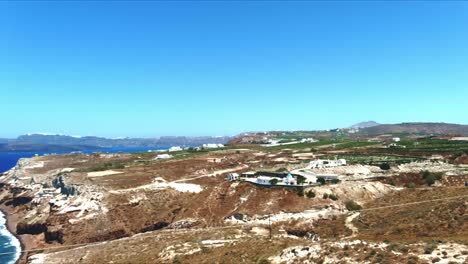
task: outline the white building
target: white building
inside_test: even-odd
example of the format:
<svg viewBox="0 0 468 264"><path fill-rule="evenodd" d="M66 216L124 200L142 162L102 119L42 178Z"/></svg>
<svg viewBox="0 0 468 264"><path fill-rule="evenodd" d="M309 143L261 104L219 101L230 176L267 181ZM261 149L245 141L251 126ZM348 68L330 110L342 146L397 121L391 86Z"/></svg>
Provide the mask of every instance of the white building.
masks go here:
<svg viewBox="0 0 468 264"><path fill-rule="evenodd" d="M254 171L250 171L242 173L242 177L249 178L255 177L256 172Z"/></svg>
<svg viewBox="0 0 468 264"><path fill-rule="evenodd" d="M256 182L257 184L268 185L272 185L271 182L271 180L276 179L279 181L277 182L281 182L281 179L274 177L262 176L260 176L256 178Z"/></svg>
<svg viewBox="0 0 468 264"><path fill-rule="evenodd" d="M324 181L328 181L335 180L339 179L339 176L334 174L320 174L316 176L318 177L316 178L322 178L326 180Z"/></svg>
<svg viewBox="0 0 468 264"><path fill-rule="evenodd" d="M165 159L169 159L173 157L172 155L168 154L161 154L157 155L154 159L154 160Z"/></svg>
<svg viewBox="0 0 468 264"><path fill-rule="evenodd" d="M402 140L398 137L394 137L391 139L395 142L399 142Z"/></svg>
<svg viewBox="0 0 468 264"><path fill-rule="evenodd" d="M309 168L328 168L333 167L342 166L346 165L346 161L345 159L329 160L325 160L317 159L319 160L315 160L311 161L308 167Z"/></svg>
<svg viewBox="0 0 468 264"><path fill-rule="evenodd" d="M305 185L309 185L316 184L317 182L317 175L314 173L309 171L301 170L295 170L297 171L293 171L293 173L301 176L305 178L305 182L304 183Z"/></svg>
<svg viewBox="0 0 468 264"><path fill-rule="evenodd" d="M203 144L203 148L221 148L225 146L222 144L214 144L208 143L210 144Z"/></svg>
<svg viewBox="0 0 468 264"><path fill-rule="evenodd" d="M294 179L294 178L289 172L288 174L285 178L284 181L283 181L285 185L296 185L297 183L296 179Z"/></svg>
<svg viewBox="0 0 468 264"><path fill-rule="evenodd" d="M238 173L230 173L229 175L228 173L227 180L231 181L235 181L240 179L240 177Z"/></svg>
<svg viewBox="0 0 468 264"><path fill-rule="evenodd" d="M307 143L305 142L309 143L313 143L318 141L312 138L305 138L300 141L302 143Z"/></svg>
<svg viewBox="0 0 468 264"><path fill-rule="evenodd" d="M168 151L170 152L181 151L184 149L182 147L178 146L175 146L171 147Z"/></svg>

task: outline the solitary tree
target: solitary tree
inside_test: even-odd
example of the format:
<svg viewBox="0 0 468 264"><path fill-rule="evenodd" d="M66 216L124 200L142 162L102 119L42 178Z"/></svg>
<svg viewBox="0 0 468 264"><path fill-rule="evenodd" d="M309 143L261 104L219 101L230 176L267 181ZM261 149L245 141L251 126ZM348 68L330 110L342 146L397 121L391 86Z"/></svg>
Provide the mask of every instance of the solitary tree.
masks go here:
<svg viewBox="0 0 468 264"><path fill-rule="evenodd" d="M297 183L300 185L305 183L306 179L305 177L299 175L298 177L297 175Z"/></svg>
<svg viewBox="0 0 468 264"><path fill-rule="evenodd" d="M333 179L330 181L334 184L337 184L341 181L338 179Z"/></svg>
<svg viewBox="0 0 468 264"><path fill-rule="evenodd" d="M318 182L322 185L325 185L325 179L323 178L318 178L317 181Z"/></svg>
<svg viewBox="0 0 468 264"><path fill-rule="evenodd" d="M390 169L390 165L387 163L382 163L379 167L381 168L379 169L385 170L389 170Z"/></svg>
<svg viewBox="0 0 468 264"><path fill-rule="evenodd" d="M309 198L313 198L317 195L312 191L308 191L306 194L307 197Z"/></svg>
<svg viewBox="0 0 468 264"><path fill-rule="evenodd" d="M362 206L357 203L356 202L352 200L347 200L349 201L346 201L345 205L347 210L352 211L361 210L362 208Z"/></svg>

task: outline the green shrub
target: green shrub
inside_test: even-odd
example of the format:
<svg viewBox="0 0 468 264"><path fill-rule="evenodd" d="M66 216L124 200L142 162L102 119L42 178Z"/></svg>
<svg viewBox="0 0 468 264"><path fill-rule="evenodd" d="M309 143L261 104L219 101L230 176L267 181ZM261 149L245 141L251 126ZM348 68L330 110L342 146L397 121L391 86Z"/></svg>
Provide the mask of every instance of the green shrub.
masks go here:
<svg viewBox="0 0 468 264"><path fill-rule="evenodd" d="M424 248L424 254L431 254L437 247L438 246L434 243L427 243Z"/></svg>
<svg viewBox="0 0 468 264"><path fill-rule="evenodd" d="M350 211L354 211L361 210L362 208L362 206L357 203L356 202L352 200L349 200L345 202L346 209Z"/></svg>
<svg viewBox="0 0 468 264"><path fill-rule="evenodd" d="M328 197L330 199L334 201L337 201L338 200L338 196L333 194L329 194Z"/></svg>
<svg viewBox="0 0 468 264"><path fill-rule="evenodd" d="M410 188L415 188L416 186L417 185L413 182L411 182L407 184L407 187Z"/></svg>
<svg viewBox="0 0 468 264"><path fill-rule="evenodd" d="M389 170L390 169L390 165L387 163L382 163L379 167L381 168L379 169L385 170Z"/></svg>
<svg viewBox="0 0 468 264"><path fill-rule="evenodd" d="M319 183L322 185L325 185L326 182L324 178L318 178L317 181Z"/></svg>
<svg viewBox="0 0 468 264"><path fill-rule="evenodd" d="M315 192L311 191L308 191L306 194L307 197L310 198L314 198L316 196Z"/></svg>
<svg viewBox="0 0 468 264"><path fill-rule="evenodd" d="M324 193L322 197L324 198L322 199L328 199L328 194L326 193Z"/></svg>
<svg viewBox="0 0 468 264"><path fill-rule="evenodd" d="M306 179L305 177L299 175L298 177L297 175L297 184L299 184L300 185L305 183Z"/></svg>
<svg viewBox="0 0 468 264"><path fill-rule="evenodd" d="M427 185L431 186L432 185L438 180L440 180L442 177L442 173L432 173L426 170L422 171L420 173Z"/></svg>
<svg viewBox="0 0 468 264"><path fill-rule="evenodd" d="M332 178L331 183L336 184L337 184L341 181L338 179L333 179Z"/></svg>
<svg viewBox="0 0 468 264"><path fill-rule="evenodd" d="M274 178L269 181L271 185L276 185L278 183L278 179Z"/></svg>

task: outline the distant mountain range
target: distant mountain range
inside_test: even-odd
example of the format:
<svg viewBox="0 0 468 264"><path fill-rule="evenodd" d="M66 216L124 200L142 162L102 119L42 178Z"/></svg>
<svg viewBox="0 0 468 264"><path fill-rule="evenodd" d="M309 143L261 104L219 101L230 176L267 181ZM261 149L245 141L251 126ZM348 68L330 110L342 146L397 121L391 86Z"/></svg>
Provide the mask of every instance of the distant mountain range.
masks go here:
<svg viewBox="0 0 468 264"><path fill-rule="evenodd" d="M378 135L382 134L403 133L411 134L434 135L446 135L450 134L455 135L468 135L468 125L453 124L445 123L421 123L415 122L413 123L389 124L381 124L374 126L364 128L360 129L359 133L366 135Z"/></svg>
<svg viewBox="0 0 468 264"><path fill-rule="evenodd" d="M35 151L50 152L71 151L94 150L103 150L113 148L168 148L172 146L197 146L210 143L225 144L232 140L241 138L244 136L232 137L223 136L221 137L189 137L169 136L157 138L130 138L112 139L92 136L80 137L61 135L28 134L20 136L15 139L0 139L0 152L13 151ZM374 121L366 121L354 125L349 128L359 128L358 135L369 136L400 133L424 135L463 135L468 136L468 125L453 124L445 123L420 123L380 124Z"/></svg>
<svg viewBox="0 0 468 264"><path fill-rule="evenodd" d="M208 136L204 137L185 137L169 136L157 138L133 138L111 139L107 138L90 136L82 137L77 137L62 135L29 134L20 136L15 139L0 139L0 152L11 151L76 151L93 149L122 148L157 148L175 146L197 146L210 143L223 144L227 143L232 138L227 136L217 137Z"/></svg>
<svg viewBox="0 0 468 264"><path fill-rule="evenodd" d="M366 128L380 125L380 124L374 121L364 121L366 122L361 122L354 125L349 128Z"/></svg>

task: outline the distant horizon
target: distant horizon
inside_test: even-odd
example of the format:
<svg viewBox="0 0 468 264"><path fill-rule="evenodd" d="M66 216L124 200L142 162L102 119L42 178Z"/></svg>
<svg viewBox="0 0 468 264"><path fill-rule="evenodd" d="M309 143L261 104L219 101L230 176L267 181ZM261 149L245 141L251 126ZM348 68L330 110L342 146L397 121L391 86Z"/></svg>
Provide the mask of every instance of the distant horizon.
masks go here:
<svg viewBox="0 0 468 264"><path fill-rule="evenodd" d="M83 135L90 134L112 138L125 136L144 138L162 135L235 135L246 131L299 130L323 130L351 125L363 119L378 120L382 123L397 123L401 120L458 123L468 123L468 63L468 2L447 1L221 1L0 1L0 58L0 92L2 99L0 106L0 119L4 128L0 136L9 138L34 131L42 131L60 134Z"/></svg>
<svg viewBox="0 0 468 264"><path fill-rule="evenodd" d="M283 129L265 130L254 131L252 130L247 130L240 132L236 134L228 135L212 135L208 134L198 135L159 135L143 137L144 136L127 136L113 137L98 135L76 135L59 133L41 132L30 132L8 137L0 136L1 139L15 139L21 136L41 135L48 136L65 136L77 138L91 137L95 137L109 139L122 139L135 138L148 139L166 137L233 137L243 133L260 133L264 132L285 131L285 132L292 131L324 131L334 129L341 129L350 128L355 125L360 123L371 122L375 122L381 125L392 125L410 123L441 123L457 125L468 125L468 124L447 122L441 121L408 121L393 123L383 123L373 120L369 120L365 121L361 121L351 125L347 126L336 127L332 127L324 129L307 129L287 130Z"/></svg>

